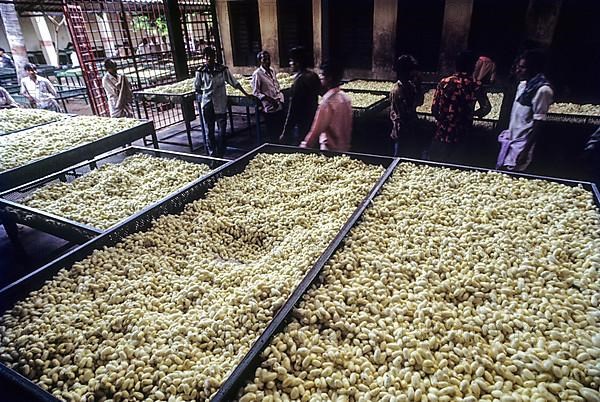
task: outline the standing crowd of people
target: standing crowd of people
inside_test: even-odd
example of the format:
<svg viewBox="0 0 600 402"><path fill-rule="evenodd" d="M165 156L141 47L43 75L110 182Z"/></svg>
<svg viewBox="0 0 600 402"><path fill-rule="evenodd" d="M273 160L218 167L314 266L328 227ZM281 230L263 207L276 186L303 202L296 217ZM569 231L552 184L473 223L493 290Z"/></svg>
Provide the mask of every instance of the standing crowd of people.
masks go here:
<svg viewBox="0 0 600 402"><path fill-rule="evenodd" d="M224 65L217 64L215 60L216 50L207 46L204 51L207 63L196 72L195 81L195 88L201 100L201 106L208 133L208 147L210 155L222 157L225 151L226 119L226 104L227 100L225 82L260 103L264 116L268 142L281 143L303 147L318 147L323 150L349 151L351 144L352 122L352 108L350 99L340 88L344 71L340 63L328 62L321 65L321 77L309 69L309 56L304 48L296 47L290 51L290 67L295 74L287 109L284 103L284 96L280 87L275 70L271 67L271 58L268 51L260 51L257 56L258 67L251 77L252 94L247 93ZM216 122L219 131L214 130ZM320 104L318 97L322 96Z"/></svg>
<svg viewBox="0 0 600 402"><path fill-rule="evenodd" d="M485 117L493 109L484 86L495 81L496 65L488 56L474 57L471 52L465 51L457 55L454 73L441 79L436 88L431 109L436 122L434 134L428 136L421 130L416 109L424 103L424 95L417 60L411 55L401 55L394 66L398 78L389 92L391 129L390 136L394 143L394 155L454 163L463 162L474 117ZM287 109L284 109L284 98L268 52L262 51L257 54L258 67L251 76L252 94L261 105L264 113L268 142L288 144L303 147L317 147L323 150L350 151L352 135L352 107L350 99L340 88L344 71L341 65L332 60L321 64L321 78L308 68L308 55L302 47L290 51L290 66L295 74ZM500 150L496 168L513 171L523 171L529 166L538 136L540 123L545 117L553 100L552 87L543 73L543 57L540 51L527 51L518 57L514 73L519 80L516 98L512 106L509 128L499 133ZM201 96L204 119L208 127L210 154L222 157L225 148L226 110L225 82L242 90L226 66L214 64L214 48L206 48L208 63L196 72L196 91ZM215 121L219 131L215 133Z"/></svg>
<svg viewBox="0 0 600 402"><path fill-rule="evenodd" d="M406 150L415 148L422 151L420 158L453 163L459 163L465 160L469 138L473 125L473 117L485 117L491 110L491 105L483 85L492 83L495 79L495 65L490 58L483 56L476 59L471 52L462 52L456 57L455 73L441 79L436 88L431 109L436 122L433 137L429 142L429 146L423 145L429 140L416 127L417 120L416 110L423 102L423 98L416 60L409 55L399 57L396 68L398 79L390 94L391 109L390 116L393 125L391 137L395 142L395 156L406 156ZM516 96L512 106L509 127L497 136L501 146L496 165L497 170L524 171L530 164L540 128L540 122L545 119L553 99L552 87L543 73L543 56L540 51L529 50L518 57L514 73L519 82Z"/></svg>
<svg viewBox="0 0 600 402"><path fill-rule="evenodd" d="M340 88L344 72L343 66L333 60L322 63L320 76L310 69L310 56L304 48L296 47L290 51L290 67L295 74L289 100L286 104L268 51L260 51L257 56L257 67L251 78L252 93L247 93L226 66L216 62L216 50L203 42L196 46L206 61L195 73L195 83L203 118L207 128L209 155L221 157L226 151L227 99L225 85L229 84L260 104L264 116L268 142L346 152L351 149L353 112L350 99ZM430 134L423 130L416 109L424 103L424 93L417 61L412 55L401 55L394 65L397 79L390 90L390 104L391 138L394 144L393 155L455 163L464 162L475 117L485 117L492 109L485 87L496 79L496 64L487 56L476 57L467 51L457 55L454 73L441 79L436 87L431 108L435 121L435 131ZM546 117L554 96L552 86L544 74L544 60L542 52L531 50L523 53L516 60L513 73L519 82L511 110L508 128L497 135L500 148L495 168L512 171L525 171L532 161L542 122ZM117 73L117 64L111 59L107 59L102 84L107 94L110 117L133 117L133 94L131 85L125 75ZM28 63L25 67L26 76L22 80L20 93L28 99L31 107L59 111L56 89L49 80L38 75L35 65ZM600 151L596 132L586 145L586 158L598 162L600 156L587 157ZM0 108L20 107L7 91L0 87ZM0 48L0 66L14 69L13 60ZM138 49L138 53L147 45L143 41Z"/></svg>

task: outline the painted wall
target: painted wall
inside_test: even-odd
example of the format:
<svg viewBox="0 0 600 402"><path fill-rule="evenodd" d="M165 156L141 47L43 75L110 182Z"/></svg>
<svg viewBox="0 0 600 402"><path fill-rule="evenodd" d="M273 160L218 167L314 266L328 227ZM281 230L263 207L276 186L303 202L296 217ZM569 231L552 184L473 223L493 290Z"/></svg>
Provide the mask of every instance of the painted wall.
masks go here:
<svg viewBox="0 0 600 402"><path fill-rule="evenodd" d="M24 38L26 47L28 51L41 51L41 47L30 18L19 17ZM71 41L69 32L66 24L61 25L58 30L58 34L55 36L55 25L47 18L45 18L52 36L52 38L59 50L66 48L67 43ZM0 46L10 52L10 47L7 40L2 19L0 17Z"/></svg>

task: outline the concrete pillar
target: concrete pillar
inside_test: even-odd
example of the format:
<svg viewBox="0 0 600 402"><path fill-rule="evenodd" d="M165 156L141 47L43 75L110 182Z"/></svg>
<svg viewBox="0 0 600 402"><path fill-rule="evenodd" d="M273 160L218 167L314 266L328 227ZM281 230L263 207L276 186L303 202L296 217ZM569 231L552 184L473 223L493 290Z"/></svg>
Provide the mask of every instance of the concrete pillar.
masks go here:
<svg viewBox="0 0 600 402"><path fill-rule="evenodd" d="M315 67L318 68L322 62L322 51L323 47L322 38L322 0L312 0L313 27L313 51L314 59L313 59Z"/></svg>
<svg viewBox="0 0 600 402"><path fill-rule="evenodd" d="M181 17L178 0L163 0L165 7L165 16L168 29L170 45L173 54L175 71L177 80L182 80L190 77L187 61L187 56L185 46L184 36L182 28ZM184 115L188 109L186 104L183 110ZM192 111L187 113L193 113L193 104L191 108Z"/></svg>
<svg viewBox="0 0 600 402"><path fill-rule="evenodd" d="M17 77L20 83L21 78L25 76L24 67L28 62L27 52L24 38L16 9L14 3L6 3L4 4L0 4L0 16L2 19L7 40L9 44L15 65Z"/></svg>
<svg viewBox="0 0 600 402"><path fill-rule="evenodd" d="M373 33L373 45L372 64L373 78L389 79L394 77L393 69L395 56L395 49L397 29L396 30L397 18L398 0L374 0Z"/></svg>
<svg viewBox="0 0 600 402"><path fill-rule="evenodd" d="M551 45L558 20L562 4L562 0L530 0L526 20L526 40L531 44L535 44L535 47L539 46L543 48L547 48Z"/></svg>
<svg viewBox="0 0 600 402"><path fill-rule="evenodd" d="M223 64L233 68L233 54L229 15L228 4L227 0L216 0L216 10L218 26L221 39L221 43L217 46L222 46L224 61L223 59Z"/></svg>
<svg viewBox="0 0 600 402"><path fill-rule="evenodd" d="M57 67L59 66L58 55L52 41L52 37L48 28L46 20L42 15L37 17L31 17L31 19L36 35L40 42L40 46L42 50L44 56L46 60L49 64Z"/></svg>
<svg viewBox="0 0 600 402"><path fill-rule="evenodd" d="M109 20L110 16L105 11L101 14L96 14L96 20L103 47L105 49L106 57L110 57L114 56L115 48L117 43L114 38L112 29Z"/></svg>
<svg viewBox="0 0 600 402"><path fill-rule="evenodd" d="M439 70L443 75L454 71L454 62L457 55L468 47L468 42L473 6L473 0L446 0L445 5L440 51Z"/></svg>
<svg viewBox="0 0 600 402"><path fill-rule="evenodd" d="M265 50L269 52L271 56L271 62L273 66L279 66L280 62L279 58L278 31L277 0L258 0L259 21L262 46L262 50Z"/></svg>

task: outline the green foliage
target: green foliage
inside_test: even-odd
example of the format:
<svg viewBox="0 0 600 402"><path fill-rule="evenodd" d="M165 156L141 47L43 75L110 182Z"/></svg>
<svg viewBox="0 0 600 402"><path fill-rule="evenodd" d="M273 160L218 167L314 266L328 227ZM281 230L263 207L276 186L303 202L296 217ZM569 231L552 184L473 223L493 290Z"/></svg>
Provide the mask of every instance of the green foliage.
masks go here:
<svg viewBox="0 0 600 402"><path fill-rule="evenodd" d="M165 17L161 16L155 19L156 20L151 20L148 16L142 15L133 17L133 26L134 30L139 31L150 31L156 29L157 33L161 36L168 36L168 29Z"/></svg>

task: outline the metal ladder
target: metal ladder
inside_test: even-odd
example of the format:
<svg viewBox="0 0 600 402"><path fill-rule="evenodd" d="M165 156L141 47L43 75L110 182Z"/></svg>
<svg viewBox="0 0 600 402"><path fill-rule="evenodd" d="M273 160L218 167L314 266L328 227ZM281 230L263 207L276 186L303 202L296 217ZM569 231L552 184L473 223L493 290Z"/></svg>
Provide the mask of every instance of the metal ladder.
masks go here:
<svg viewBox="0 0 600 402"><path fill-rule="evenodd" d="M65 3L63 5L64 13L67 19L67 23L80 64L83 78L86 84L87 91L93 113L100 116L109 116L109 111L107 102L102 85L102 78L96 64L95 56L86 31L86 24L85 15L80 6Z"/></svg>

